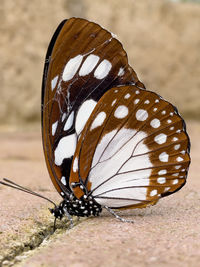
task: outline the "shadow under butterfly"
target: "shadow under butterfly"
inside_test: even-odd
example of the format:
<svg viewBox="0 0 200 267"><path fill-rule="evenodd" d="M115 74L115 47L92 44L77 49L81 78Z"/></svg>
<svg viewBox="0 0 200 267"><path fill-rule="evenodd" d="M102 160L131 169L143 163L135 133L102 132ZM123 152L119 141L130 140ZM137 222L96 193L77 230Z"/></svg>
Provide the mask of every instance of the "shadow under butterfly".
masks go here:
<svg viewBox="0 0 200 267"><path fill-rule="evenodd" d="M114 35L93 22L78 18L72 18L61 22L53 36L48 49L45 62L42 89L42 138L46 163L52 181L63 200L58 206L53 202L37 193L16 184L7 179L0 183L49 200L55 207L49 211L56 217L61 219L65 214L69 219L72 226L73 224L72 216L84 217L99 215L103 207L111 213L118 219L127 222L133 222L118 216L113 210L122 209L143 208L147 206L156 204L159 199L175 192L182 188L186 182L190 160L190 142L186 130L185 123L174 106L155 93L147 90L128 63L127 55L121 44Z"/></svg>

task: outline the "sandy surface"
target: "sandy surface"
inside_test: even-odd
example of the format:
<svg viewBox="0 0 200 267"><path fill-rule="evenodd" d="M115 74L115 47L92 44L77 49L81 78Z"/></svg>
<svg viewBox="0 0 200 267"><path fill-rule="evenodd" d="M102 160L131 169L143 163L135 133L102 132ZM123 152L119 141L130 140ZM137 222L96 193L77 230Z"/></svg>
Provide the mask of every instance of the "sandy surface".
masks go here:
<svg viewBox="0 0 200 267"><path fill-rule="evenodd" d="M160 201L156 206L141 210L122 211L120 215L134 220L134 224L123 223L119 222L105 211L99 218L82 219L70 230L66 221L59 223L56 232L52 235L53 218L49 213L47 208L52 206L43 200L8 188L0 187L0 261L3 266L27 266L32 267L43 266L54 267L71 266L75 267L100 266L182 266L190 266L195 267L199 266L200 258L200 181L199 177L200 169L199 161L200 157L199 153L200 149L199 137L200 133L200 123L194 122L188 122L188 129L192 143L192 161L187 184L181 191ZM5 176L13 179L17 182L50 197L58 203L60 199L50 182L43 158L42 149L39 131L31 132L21 133L4 132L0 134L1 141L0 156L1 177Z"/></svg>

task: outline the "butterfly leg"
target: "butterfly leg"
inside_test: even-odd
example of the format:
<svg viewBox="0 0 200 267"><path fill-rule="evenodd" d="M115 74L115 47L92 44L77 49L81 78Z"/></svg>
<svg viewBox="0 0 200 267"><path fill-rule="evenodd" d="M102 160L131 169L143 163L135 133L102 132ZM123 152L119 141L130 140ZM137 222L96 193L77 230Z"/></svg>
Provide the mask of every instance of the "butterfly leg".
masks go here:
<svg viewBox="0 0 200 267"><path fill-rule="evenodd" d="M69 220L70 222L70 228L73 228L74 225L73 220L69 213L68 213L67 209L63 208L65 214Z"/></svg>
<svg viewBox="0 0 200 267"><path fill-rule="evenodd" d="M125 219L116 214L112 209L106 206L103 207L114 216L115 216L115 218L123 222L132 223L134 223L134 221L132 220Z"/></svg>

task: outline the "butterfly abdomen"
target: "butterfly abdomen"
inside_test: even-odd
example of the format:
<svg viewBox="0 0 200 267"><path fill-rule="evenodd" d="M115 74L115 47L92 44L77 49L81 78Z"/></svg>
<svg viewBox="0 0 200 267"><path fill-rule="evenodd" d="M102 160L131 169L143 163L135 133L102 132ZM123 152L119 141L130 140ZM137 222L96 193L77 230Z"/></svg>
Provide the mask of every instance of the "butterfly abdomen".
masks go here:
<svg viewBox="0 0 200 267"><path fill-rule="evenodd" d="M93 216L97 216L100 214L102 210L101 205L98 204L91 196L87 196L85 195L79 199L77 198L73 195L70 196L72 197L68 200L64 200L61 205L63 210L63 208L67 208L66 209L70 215L75 216L84 217Z"/></svg>

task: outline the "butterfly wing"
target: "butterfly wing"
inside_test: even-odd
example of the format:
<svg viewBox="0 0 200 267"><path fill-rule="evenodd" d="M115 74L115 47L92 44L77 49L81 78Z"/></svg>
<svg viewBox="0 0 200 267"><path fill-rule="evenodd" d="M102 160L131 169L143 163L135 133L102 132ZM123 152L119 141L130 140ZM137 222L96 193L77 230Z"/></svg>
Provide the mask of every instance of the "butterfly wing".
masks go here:
<svg viewBox="0 0 200 267"><path fill-rule="evenodd" d="M77 146L72 165L70 179L70 183L81 181L86 187L88 191L99 204L108 206L114 208L129 208L144 207L150 204L154 204L162 197L175 192L185 184L190 161L189 150L190 145L184 122L178 113L176 108L156 94L152 92L140 89L135 86L122 86L110 89L99 101L89 119L82 133ZM84 194L79 186L72 189L79 199Z"/></svg>
<svg viewBox="0 0 200 267"><path fill-rule="evenodd" d="M56 31L48 48L43 78L42 93L42 121L43 143L45 157L49 173L54 184L59 193L64 192L66 193L70 191L68 183L72 159L76 146L77 140L86 122L99 99L105 92L114 86L124 84L136 84L144 89L144 86L138 79L136 74L128 64L127 56L120 42L110 33L97 24L81 19L72 18L61 23Z"/></svg>

